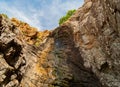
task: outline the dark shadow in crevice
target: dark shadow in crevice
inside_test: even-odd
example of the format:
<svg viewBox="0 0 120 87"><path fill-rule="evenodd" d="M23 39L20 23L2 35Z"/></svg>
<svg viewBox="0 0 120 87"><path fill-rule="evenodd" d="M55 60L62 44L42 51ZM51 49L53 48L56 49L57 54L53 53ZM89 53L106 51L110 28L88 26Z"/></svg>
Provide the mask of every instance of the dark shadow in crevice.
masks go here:
<svg viewBox="0 0 120 87"><path fill-rule="evenodd" d="M4 57L6 61L10 66L14 67L15 64L18 60L21 53L22 48L21 45L18 44L13 40L7 44L3 51L4 55ZM12 49L11 51L9 50ZM8 54L10 55L7 55Z"/></svg>
<svg viewBox="0 0 120 87"><path fill-rule="evenodd" d="M5 80L0 83L0 87L3 87L3 85L6 85L11 81L10 78L13 73L13 71L9 70L7 70L5 74L6 78L4 79Z"/></svg>
<svg viewBox="0 0 120 87"><path fill-rule="evenodd" d="M74 37L73 30L69 25L69 27L64 25L59 27L53 32L53 35L55 43L57 49L65 49L63 50L64 52L67 56L67 63L70 69L73 76L73 79L71 80L66 80L69 82L69 86L72 87L103 87L99 79L96 75L92 70L93 69L84 67L84 63L83 58L82 58L78 47L77 49L75 46ZM62 87L61 85L60 87Z"/></svg>

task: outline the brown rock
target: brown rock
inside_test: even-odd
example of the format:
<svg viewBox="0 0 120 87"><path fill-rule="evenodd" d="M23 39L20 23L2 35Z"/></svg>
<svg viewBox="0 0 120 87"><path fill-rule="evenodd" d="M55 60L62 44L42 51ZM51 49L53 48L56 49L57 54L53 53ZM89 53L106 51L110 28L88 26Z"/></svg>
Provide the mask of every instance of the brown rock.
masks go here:
<svg viewBox="0 0 120 87"><path fill-rule="evenodd" d="M109 0L85 0L83 7L79 8L73 16L65 23L52 31L47 31L39 32L25 23L20 24L20 21L16 20L17 19L12 19L12 24L9 19L7 19L0 15L0 87L120 87L120 67L119 69L120 63L120 24L120 0L113 1ZM23 33L23 31L26 32L27 33Z"/></svg>

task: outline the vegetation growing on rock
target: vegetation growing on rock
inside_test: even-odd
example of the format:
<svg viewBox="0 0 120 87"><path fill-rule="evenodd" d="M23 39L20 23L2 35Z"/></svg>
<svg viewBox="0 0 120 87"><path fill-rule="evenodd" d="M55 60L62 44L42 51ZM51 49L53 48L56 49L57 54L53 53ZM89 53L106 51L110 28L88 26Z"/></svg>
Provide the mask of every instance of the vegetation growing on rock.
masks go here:
<svg viewBox="0 0 120 87"><path fill-rule="evenodd" d="M3 14L0 14L1 15L5 17L5 18L9 18L8 17L6 14L2 13Z"/></svg>
<svg viewBox="0 0 120 87"><path fill-rule="evenodd" d="M76 10L75 9L73 10L69 10L66 15L60 18L59 21L59 25L63 24L65 22L74 14Z"/></svg>
<svg viewBox="0 0 120 87"><path fill-rule="evenodd" d="M85 4L75 12L75 14L65 23L52 31L48 31L40 32L35 29L31 27L26 23L20 21L14 20L10 21L9 18L5 18L5 16L0 15L0 87L120 87L120 42L120 0L85 0ZM39 47L35 47L34 45L39 45ZM25 32L24 34L20 31Z"/></svg>

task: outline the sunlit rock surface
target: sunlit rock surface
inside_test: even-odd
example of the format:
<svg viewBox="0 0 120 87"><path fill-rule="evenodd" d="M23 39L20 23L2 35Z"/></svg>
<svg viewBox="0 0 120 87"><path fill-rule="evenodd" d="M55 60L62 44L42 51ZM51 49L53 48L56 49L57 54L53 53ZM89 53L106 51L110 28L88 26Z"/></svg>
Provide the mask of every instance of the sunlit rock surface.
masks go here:
<svg viewBox="0 0 120 87"><path fill-rule="evenodd" d="M51 31L46 31L40 32L35 28L29 26L28 24L21 22L14 18L10 20L1 15L0 16L0 87L120 87L120 29L120 0L85 0L84 5L76 11L74 15L66 22L62 25Z"/></svg>

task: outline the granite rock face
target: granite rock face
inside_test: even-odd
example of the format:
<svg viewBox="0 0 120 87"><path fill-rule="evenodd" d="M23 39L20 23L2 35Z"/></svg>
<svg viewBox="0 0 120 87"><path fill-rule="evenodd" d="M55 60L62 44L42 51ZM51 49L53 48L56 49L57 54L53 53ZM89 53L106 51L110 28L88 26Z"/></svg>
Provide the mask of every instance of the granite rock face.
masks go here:
<svg viewBox="0 0 120 87"><path fill-rule="evenodd" d="M40 32L32 28L32 29L26 24L19 25L18 21L14 20L10 21L9 19L4 17L5 16L0 15L0 87L120 87L120 29L120 0L85 0L84 5L76 11L74 15L66 22L52 31L48 31ZM38 37L41 40L36 41ZM35 43L39 42L36 47ZM28 30L25 28L30 28ZM28 33L24 33L24 31Z"/></svg>

